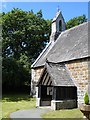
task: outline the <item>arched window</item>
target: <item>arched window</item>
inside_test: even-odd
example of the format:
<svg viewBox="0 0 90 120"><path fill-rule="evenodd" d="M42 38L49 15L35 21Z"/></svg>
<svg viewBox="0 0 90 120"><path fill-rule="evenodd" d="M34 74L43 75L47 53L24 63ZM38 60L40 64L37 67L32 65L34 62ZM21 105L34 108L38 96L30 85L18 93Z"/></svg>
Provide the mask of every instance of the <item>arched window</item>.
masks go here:
<svg viewBox="0 0 90 120"><path fill-rule="evenodd" d="M60 19L59 24L59 31L62 31L62 21Z"/></svg>

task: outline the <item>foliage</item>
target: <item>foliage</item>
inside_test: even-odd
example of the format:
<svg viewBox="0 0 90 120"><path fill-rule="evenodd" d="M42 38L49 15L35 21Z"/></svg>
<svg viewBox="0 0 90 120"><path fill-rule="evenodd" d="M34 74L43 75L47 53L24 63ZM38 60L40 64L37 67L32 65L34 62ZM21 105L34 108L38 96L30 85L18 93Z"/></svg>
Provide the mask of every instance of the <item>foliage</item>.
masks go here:
<svg viewBox="0 0 90 120"><path fill-rule="evenodd" d="M85 15L83 15L81 16L75 17L69 20L66 24L66 29L69 29L73 27L83 23L87 21L87 19Z"/></svg>
<svg viewBox="0 0 90 120"><path fill-rule="evenodd" d="M3 86L7 86L10 88L12 85L13 87L22 86L28 84L29 86L30 82L30 79L31 67L30 67L32 63L38 56L42 50L45 46L48 41L50 33L49 21L44 19L41 10L34 14L32 10L28 12L22 10L17 8L17 9L14 8L13 10L7 13L2 13L2 28L3 26L2 32L2 36L3 40L2 45L2 54L3 60L2 58L3 70Z"/></svg>
<svg viewBox="0 0 90 120"><path fill-rule="evenodd" d="M3 61L3 69L2 73L3 79L3 85L7 85L5 86L9 85L7 86L9 87L13 85L13 89L15 87L23 86L25 82L29 80L29 74L28 70L23 67L25 66L22 66L21 62L20 64L20 60L19 62L12 58L4 58ZM22 79L23 82L21 82Z"/></svg>
<svg viewBox="0 0 90 120"><path fill-rule="evenodd" d="M37 14L35 14L31 12L25 12L21 10L17 9L13 9L12 11L7 13L8 14L3 15L3 44L4 48L3 51L3 55L8 56L12 56L17 59L20 57L20 53L25 53L26 55L30 55L30 58L34 57L35 59L41 51L45 46L45 44L44 44L49 38L47 30L48 30L48 26L46 21L42 18L42 14L40 10Z"/></svg>
<svg viewBox="0 0 90 120"><path fill-rule="evenodd" d="M35 108L35 98L31 98L29 95L25 94L16 94L18 95L14 94L9 94L11 95L3 95L2 100L2 109L3 113L2 117L5 118L9 118L10 117L10 113L13 112L17 111L18 110L28 109Z"/></svg>
<svg viewBox="0 0 90 120"><path fill-rule="evenodd" d="M87 92L86 91L84 98L84 102L85 104L89 104L89 97Z"/></svg>

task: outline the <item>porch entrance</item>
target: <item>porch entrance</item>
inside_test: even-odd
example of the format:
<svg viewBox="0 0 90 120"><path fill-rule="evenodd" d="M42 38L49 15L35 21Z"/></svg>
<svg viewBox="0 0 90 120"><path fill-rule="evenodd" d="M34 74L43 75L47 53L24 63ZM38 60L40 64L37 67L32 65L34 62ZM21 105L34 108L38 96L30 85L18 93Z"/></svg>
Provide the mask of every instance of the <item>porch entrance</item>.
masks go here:
<svg viewBox="0 0 90 120"><path fill-rule="evenodd" d="M41 85L40 87L39 85L38 91L39 89L38 93L38 97L41 98L40 102L40 106L51 106L52 94L52 86L47 86Z"/></svg>

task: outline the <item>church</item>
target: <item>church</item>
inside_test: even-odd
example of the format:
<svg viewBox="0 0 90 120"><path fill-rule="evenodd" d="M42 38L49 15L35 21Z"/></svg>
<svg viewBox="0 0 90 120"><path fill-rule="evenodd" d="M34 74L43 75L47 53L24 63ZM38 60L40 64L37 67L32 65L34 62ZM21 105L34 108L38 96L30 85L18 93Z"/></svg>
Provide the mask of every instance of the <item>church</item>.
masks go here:
<svg viewBox="0 0 90 120"><path fill-rule="evenodd" d="M50 39L48 44L44 50L41 53L31 67L32 68L31 72L32 76L31 85L31 91L32 95L36 97L36 107L45 106L51 106L52 111L53 110L57 110L67 108L75 108L79 106L80 104L84 102L84 96L87 91L90 96L90 81L88 73L89 71L90 56L88 50L88 22L87 22L66 30L66 26L64 18L61 11L58 11L52 21L51 32Z"/></svg>

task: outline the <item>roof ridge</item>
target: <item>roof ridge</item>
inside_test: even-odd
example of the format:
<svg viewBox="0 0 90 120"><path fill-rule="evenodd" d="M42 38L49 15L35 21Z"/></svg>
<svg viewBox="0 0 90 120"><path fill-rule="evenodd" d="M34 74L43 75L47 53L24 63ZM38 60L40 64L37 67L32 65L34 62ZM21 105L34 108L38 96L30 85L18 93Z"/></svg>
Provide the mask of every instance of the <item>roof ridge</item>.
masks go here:
<svg viewBox="0 0 90 120"><path fill-rule="evenodd" d="M79 28L80 26L84 26L82 25L89 23L87 22L89 21L85 22L81 24L78 25L66 30L61 32L63 34L67 32L76 28ZM58 38L57 37L57 39L58 39Z"/></svg>

